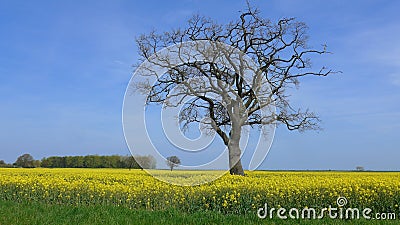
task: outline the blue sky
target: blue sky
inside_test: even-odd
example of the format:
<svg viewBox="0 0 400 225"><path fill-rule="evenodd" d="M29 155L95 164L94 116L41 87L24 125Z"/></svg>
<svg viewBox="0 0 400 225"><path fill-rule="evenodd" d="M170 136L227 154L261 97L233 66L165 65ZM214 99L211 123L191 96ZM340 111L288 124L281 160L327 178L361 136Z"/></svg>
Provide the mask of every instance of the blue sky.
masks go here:
<svg viewBox="0 0 400 225"><path fill-rule="evenodd" d="M155 1L8 1L2 0L0 12L0 158L10 163L23 153L30 153L37 159L53 155L119 154L124 155L129 154L123 135L121 117L123 97L133 70L132 66L138 59L134 38L141 34L154 30L163 31L182 26L192 14L199 13L222 23L236 19L245 6L244 1L213 1L209 0ZM282 17L295 17L309 26L310 44L316 47L326 43L334 54L318 58L314 66L327 65L344 73L325 78L304 79L299 89L293 92L293 103L310 108L318 113L322 120L323 131L302 133L286 131L283 127L278 127L272 148L260 169L354 169L357 165L373 170L400 170L399 133L400 123L400 16L398 12L400 1L373 1L357 0L351 1L282 0L278 1L252 1L261 11L262 16L276 20Z"/></svg>

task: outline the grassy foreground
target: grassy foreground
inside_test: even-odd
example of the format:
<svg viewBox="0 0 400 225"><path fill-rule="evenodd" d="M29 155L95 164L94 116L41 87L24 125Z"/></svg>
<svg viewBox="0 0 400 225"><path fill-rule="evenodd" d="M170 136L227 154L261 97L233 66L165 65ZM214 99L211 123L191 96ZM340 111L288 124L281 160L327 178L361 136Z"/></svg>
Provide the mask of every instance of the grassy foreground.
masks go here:
<svg viewBox="0 0 400 225"><path fill-rule="evenodd" d="M27 202L19 203L8 201L0 201L0 225L15 224L51 224L55 225L62 224L80 224L84 225L91 224L155 224L159 225L180 224L272 224L325 224L330 225L349 224L398 224L399 221L350 220L351 221L323 219L325 220L281 220L277 219L271 220L262 220L253 215L226 215L216 212L204 212L186 213L177 211L172 209L159 211L137 210L133 210L122 207L110 206L79 206L51 205L35 202Z"/></svg>

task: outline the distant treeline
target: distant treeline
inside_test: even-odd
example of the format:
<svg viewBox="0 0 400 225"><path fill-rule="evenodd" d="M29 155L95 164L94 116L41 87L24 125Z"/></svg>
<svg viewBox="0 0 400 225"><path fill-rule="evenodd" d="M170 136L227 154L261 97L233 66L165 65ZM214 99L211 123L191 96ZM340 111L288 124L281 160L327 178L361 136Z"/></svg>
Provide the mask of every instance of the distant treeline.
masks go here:
<svg viewBox="0 0 400 225"><path fill-rule="evenodd" d="M150 155L146 156L122 156L118 155L106 156L93 155L81 156L53 156L39 160L34 160L32 156L28 154L19 156L15 163L11 164L7 164L0 160L0 167L19 167L32 168L36 167L55 168L127 168L132 169L154 169L156 166L156 161L154 157Z"/></svg>
<svg viewBox="0 0 400 225"><path fill-rule="evenodd" d="M13 165L7 163L3 160L0 160L0 168L6 168L13 167Z"/></svg>
<svg viewBox="0 0 400 225"><path fill-rule="evenodd" d="M128 156L121 156L117 155L107 156L90 155L86 156L62 156L64 157L54 156L41 159L41 167L52 168L133 168L140 169L138 168L148 169L152 169L156 167L156 163L155 159L151 156L134 156L136 157Z"/></svg>

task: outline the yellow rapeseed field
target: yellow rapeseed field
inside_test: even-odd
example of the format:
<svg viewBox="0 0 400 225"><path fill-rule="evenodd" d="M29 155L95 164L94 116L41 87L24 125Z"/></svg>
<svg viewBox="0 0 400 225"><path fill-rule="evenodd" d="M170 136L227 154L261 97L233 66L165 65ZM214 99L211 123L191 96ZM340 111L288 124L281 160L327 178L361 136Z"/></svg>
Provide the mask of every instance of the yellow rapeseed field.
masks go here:
<svg viewBox="0 0 400 225"><path fill-rule="evenodd" d="M335 204L337 198L341 196L347 198L349 207L368 207L378 210L392 211L399 209L400 195L400 173L396 172L299 172L261 171L247 172L247 177L225 175L213 182L201 185L191 186L178 186L160 181L140 170L114 169L25 169L5 168L0 170L0 199L15 201L37 201L52 204L83 205L116 205L136 209L140 208L153 210L166 209L172 207L183 211L211 210L229 213L253 213L265 203L275 207L299 207L323 207ZM198 172L182 171L159 171L158 174L164 174L167 180L191 179L195 182L203 176L213 176L213 171L202 175Z"/></svg>

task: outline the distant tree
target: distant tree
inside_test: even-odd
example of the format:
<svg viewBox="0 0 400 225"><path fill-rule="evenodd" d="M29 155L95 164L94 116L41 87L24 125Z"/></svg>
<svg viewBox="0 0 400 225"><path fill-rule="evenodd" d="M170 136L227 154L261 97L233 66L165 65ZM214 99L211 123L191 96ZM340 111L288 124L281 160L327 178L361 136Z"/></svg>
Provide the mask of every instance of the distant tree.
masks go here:
<svg viewBox="0 0 400 225"><path fill-rule="evenodd" d="M155 169L156 167L156 160L153 156L149 155L147 156L149 159L149 169Z"/></svg>
<svg viewBox="0 0 400 225"><path fill-rule="evenodd" d="M176 156L169 156L171 157L167 157L167 161L166 162L171 171L172 171L174 167L178 167L181 163L180 159Z"/></svg>
<svg viewBox="0 0 400 225"><path fill-rule="evenodd" d="M108 159L108 167L111 168L118 168L119 164L120 156L116 155L111 155L113 156L109 156Z"/></svg>
<svg viewBox="0 0 400 225"><path fill-rule="evenodd" d="M41 163L41 167L52 168L62 168L61 165L61 157L57 157L53 156L54 157L44 158L42 159Z"/></svg>
<svg viewBox="0 0 400 225"><path fill-rule="evenodd" d="M134 156L134 157L136 161L142 169L155 169L156 165L156 161L154 157L150 155L146 155L148 156Z"/></svg>
<svg viewBox="0 0 400 225"><path fill-rule="evenodd" d="M68 168L74 168L76 164L74 159L76 158L72 156L66 156L65 159L65 166Z"/></svg>
<svg viewBox="0 0 400 225"><path fill-rule="evenodd" d="M44 158L46 157L42 158L41 163L41 167L49 168L51 166L49 165L50 163L48 159L49 158Z"/></svg>
<svg viewBox="0 0 400 225"><path fill-rule="evenodd" d="M14 164L15 166L20 167L27 168L31 168L35 167L35 161L33 157L29 154L24 154L20 156L19 156Z"/></svg>
<svg viewBox="0 0 400 225"><path fill-rule="evenodd" d="M103 165L104 161L102 159L102 157L97 155L86 155L88 156L84 156L84 167L89 168L101 168L106 167Z"/></svg>
<svg viewBox="0 0 400 225"><path fill-rule="evenodd" d="M37 168L40 167L41 167L41 161L39 160L34 160L33 163L33 167Z"/></svg>
<svg viewBox="0 0 400 225"><path fill-rule="evenodd" d="M11 167L11 165L7 163L3 160L0 160L0 168Z"/></svg>
<svg viewBox="0 0 400 225"><path fill-rule="evenodd" d="M82 156L76 156L75 159L76 157L76 162L75 167L78 168L82 168L84 165L84 157Z"/></svg>
<svg viewBox="0 0 400 225"><path fill-rule="evenodd" d="M356 169L356 171L364 171L365 170L363 166L357 166Z"/></svg>
<svg viewBox="0 0 400 225"><path fill-rule="evenodd" d="M133 168L133 169L140 168L139 164L137 162L134 157L129 155L130 156L125 156L121 157L121 165L120 167L124 168L128 168L129 170Z"/></svg>

